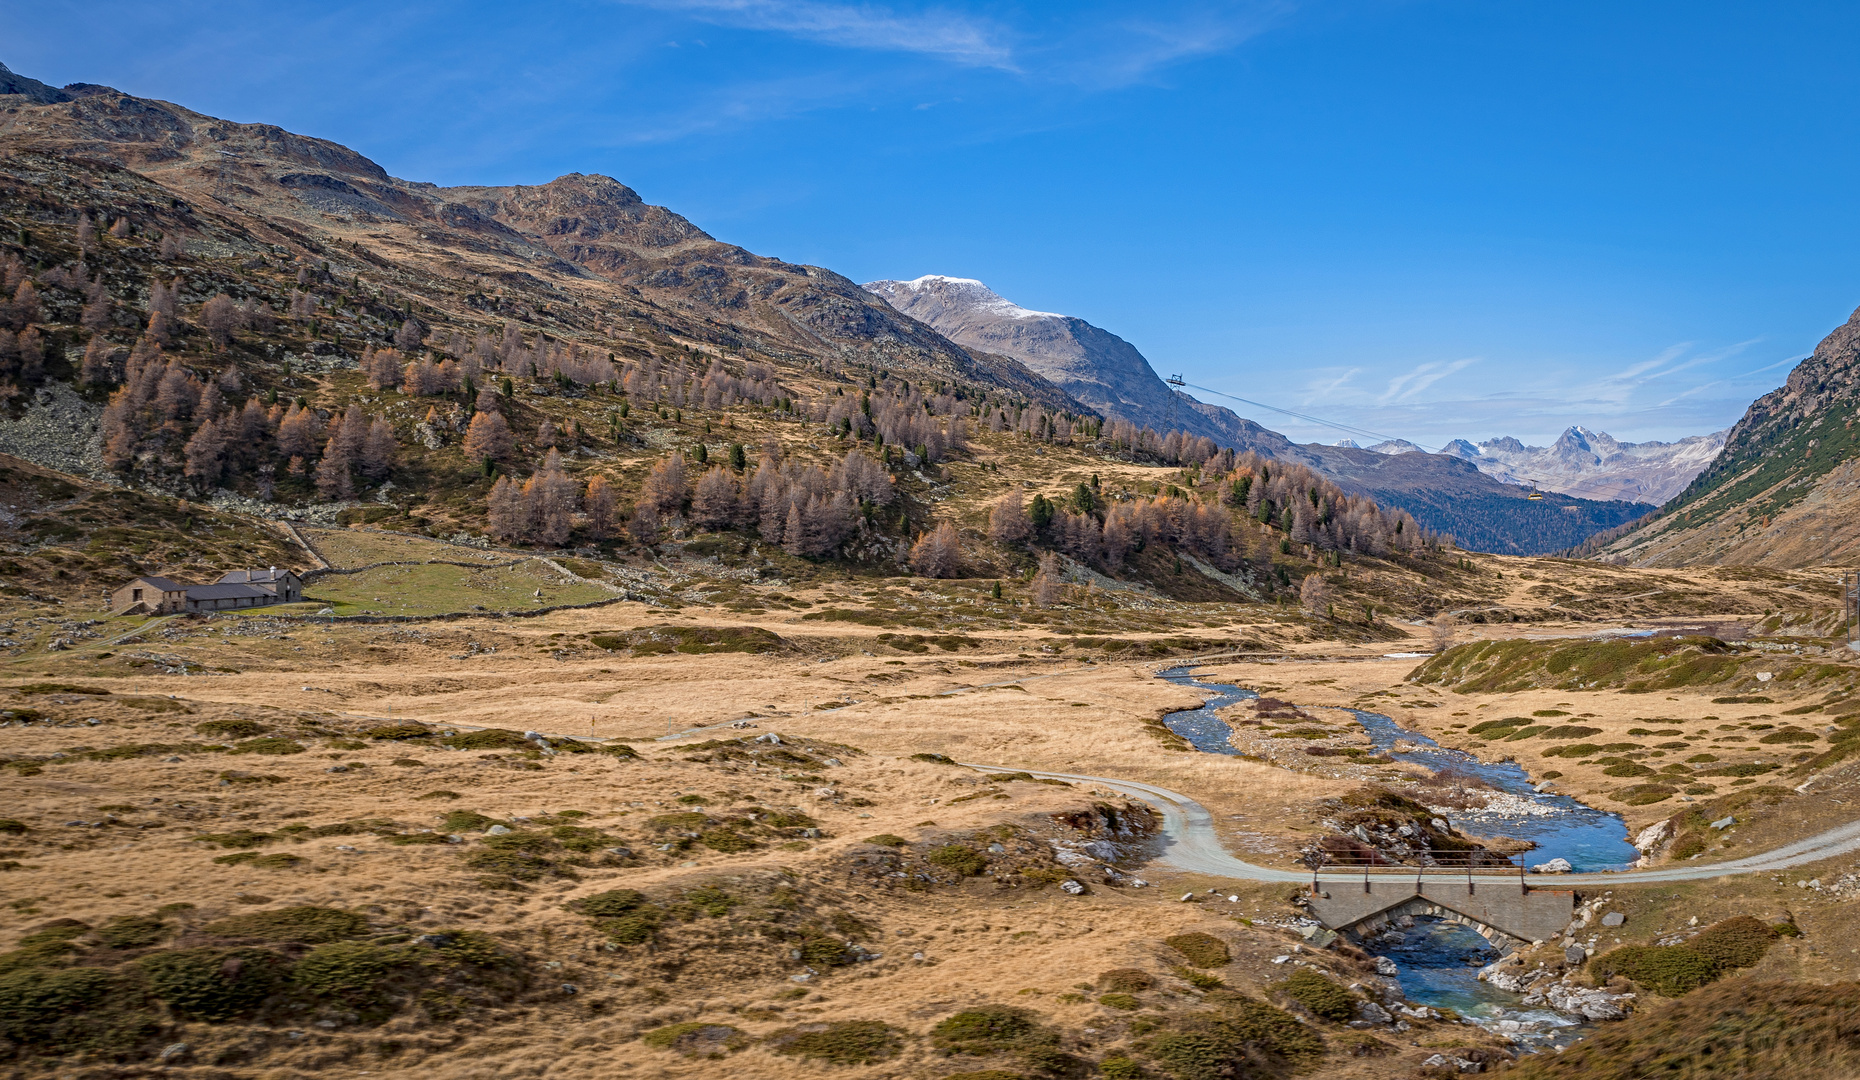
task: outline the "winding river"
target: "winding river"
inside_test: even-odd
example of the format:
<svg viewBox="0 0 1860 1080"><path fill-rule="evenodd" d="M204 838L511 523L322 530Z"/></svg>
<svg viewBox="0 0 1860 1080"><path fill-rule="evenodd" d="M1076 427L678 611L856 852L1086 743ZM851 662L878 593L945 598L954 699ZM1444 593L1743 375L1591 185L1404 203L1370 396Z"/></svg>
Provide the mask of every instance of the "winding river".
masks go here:
<svg viewBox="0 0 1860 1080"><path fill-rule="evenodd" d="M1450 769L1475 778L1528 804L1528 813L1459 815L1453 824L1476 835L1504 835L1534 842L1535 848L1514 858L1534 864L1565 858L1576 872L1625 869L1637 856L1621 818L1561 794L1539 790L1514 762L1483 762L1470 753L1442 747L1426 736L1400 727L1386 714L1350 709L1371 740L1375 752L1437 772ZM1524 1043L1561 1045L1577 1037L1585 1025L1546 1008L1521 1007L1519 997L1476 979L1477 970L1499 956L1488 943L1468 928L1433 920L1417 920L1411 929L1364 945L1368 950L1396 961L1404 993L1411 1001L1452 1010L1482 1026L1503 1031ZM1206 696L1203 706L1166 715L1162 723L1203 752L1240 755L1231 742L1232 730L1216 711L1260 695L1243 687L1194 678L1189 667L1162 670L1157 676ZM1410 748L1396 751L1398 742Z"/></svg>

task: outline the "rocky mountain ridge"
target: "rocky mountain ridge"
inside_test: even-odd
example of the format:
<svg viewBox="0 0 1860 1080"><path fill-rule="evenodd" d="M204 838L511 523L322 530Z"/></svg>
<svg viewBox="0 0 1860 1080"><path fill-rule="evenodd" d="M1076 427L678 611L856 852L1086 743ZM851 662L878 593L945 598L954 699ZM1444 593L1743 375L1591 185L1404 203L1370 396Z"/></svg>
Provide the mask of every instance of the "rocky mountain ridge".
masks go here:
<svg viewBox="0 0 1860 1080"><path fill-rule="evenodd" d="M1854 429L1854 412L1860 405L1860 314L1859 310L1821 341L1811 355L1792 370L1783 386L1757 399L1727 435L1723 450L1652 522L1617 539L1601 551L1604 558L1637 565L1659 566L1745 564L1785 568L1840 565L1860 551L1860 440Z"/></svg>
<svg viewBox="0 0 1860 1080"><path fill-rule="evenodd" d="M568 306L587 302L573 295L579 286L608 286L622 320L631 315L634 325L834 372L848 366L915 370L998 387L1057 411L1089 416L1092 412L1013 360L968 352L917 321L905 318L838 273L752 253L715 239L677 213L645 203L637 193L609 177L569 174L543 185L449 188L391 177L381 166L350 148L269 125L228 122L175 105L84 83L59 90L9 72L0 78L12 106L0 114L0 142L17 163L30 154L65 164L78 161L130 171L181 197L151 200L150 217L197 236L196 212L233 214L240 234L221 243L292 248L331 242L374 252L377 260L455 279L470 278L484 294L506 287L543 290Z"/></svg>

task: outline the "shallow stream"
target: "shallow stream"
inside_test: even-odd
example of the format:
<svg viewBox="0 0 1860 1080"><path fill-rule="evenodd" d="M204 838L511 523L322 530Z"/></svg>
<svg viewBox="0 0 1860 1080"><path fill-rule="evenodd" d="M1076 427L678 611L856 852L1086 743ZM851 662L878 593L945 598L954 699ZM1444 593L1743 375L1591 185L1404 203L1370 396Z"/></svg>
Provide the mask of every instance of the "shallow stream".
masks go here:
<svg viewBox="0 0 1860 1080"><path fill-rule="evenodd" d="M1400 727L1386 714L1347 709L1364 728L1376 752L1438 772L1450 769L1475 778L1528 804L1529 813L1458 812L1453 826L1476 836L1504 835L1534 842L1537 847L1512 858L1532 865L1565 858L1575 871L1622 870L1637 857L1621 818L1561 794L1537 790L1521 766L1511 762L1483 762L1472 754L1440 746L1427 736ZM1546 1008L1524 1008L1518 996L1476 979L1477 970L1499 955L1479 934L1456 924L1421 918L1397 943L1368 943L1367 950L1396 962L1403 991L1410 1001L1454 1011L1486 1027L1501 1030L1537 1045L1567 1043L1586 1026ZM1165 715L1163 723L1203 752L1237 755L1230 727L1216 711L1260 695L1242 687L1196 679L1187 667L1160 671L1159 677L1207 696L1202 706ZM1399 741L1413 748L1397 752L1394 748ZM1506 1020L1524 1023L1522 1033Z"/></svg>

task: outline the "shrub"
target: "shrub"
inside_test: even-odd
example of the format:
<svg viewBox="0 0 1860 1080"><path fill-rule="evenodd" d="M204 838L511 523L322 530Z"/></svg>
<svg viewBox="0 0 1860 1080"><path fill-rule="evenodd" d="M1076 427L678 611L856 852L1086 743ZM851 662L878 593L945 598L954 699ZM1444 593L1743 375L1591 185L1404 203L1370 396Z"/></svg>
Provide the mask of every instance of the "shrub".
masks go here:
<svg viewBox="0 0 1860 1080"><path fill-rule="evenodd" d="M656 934L658 913L656 909L643 908L622 917L602 919L595 924L615 944L632 945L643 944L652 940Z"/></svg>
<svg viewBox="0 0 1860 1080"><path fill-rule="evenodd" d="M847 943L836 938L821 935L805 938L799 948L801 962L811 967L823 967L842 966L852 962L853 956Z"/></svg>
<svg viewBox="0 0 1860 1080"><path fill-rule="evenodd" d="M741 834L728 826L702 832L698 841L705 846L723 853L738 853L751 850L758 846L754 840Z"/></svg>
<svg viewBox="0 0 1860 1080"><path fill-rule="evenodd" d="M394 846L442 845L450 843L448 835L443 832L431 832L404 834L389 834L379 838Z"/></svg>
<svg viewBox="0 0 1860 1080"><path fill-rule="evenodd" d="M985 857L974 849L958 844L949 844L937 847L931 850L926 857L928 862L963 876L974 876L982 873L987 864Z"/></svg>
<svg viewBox="0 0 1860 1080"><path fill-rule="evenodd" d="M910 756L911 760L935 764L950 765L958 764L953 759L945 755L936 753L917 753Z"/></svg>
<svg viewBox="0 0 1860 1080"><path fill-rule="evenodd" d="M276 839L272 834L256 832L249 830L239 830L222 834L201 834L191 838L197 841L211 843L224 848L234 849L255 848Z"/></svg>
<svg viewBox="0 0 1860 1080"><path fill-rule="evenodd" d="M632 912L645 903L645 895L639 891L628 889L617 889L595 894L572 901L566 905L569 909L585 915L601 918L618 917Z"/></svg>
<svg viewBox="0 0 1860 1080"><path fill-rule="evenodd" d="M283 989L289 973L289 960L275 952L253 948L198 948L154 953L136 961L153 994L182 1018L221 1021L256 1013L271 996Z"/></svg>
<svg viewBox="0 0 1860 1080"><path fill-rule="evenodd" d="M1614 949L1595 959L1591 965L1591 975L1599 984L1618 974L1666 997L1679 997L1714 980L1719 972L1719 965L1709 957L1685 946L1630 946Z"/></svg>
<svg viewBox="0 0 1860 1080"><path fill-rule="evenodd" d="M1178 967L1173 970L1175 975L1184 980L1197 989L1205 991L1216 990L1225 986L1224 981L1219 977L1209 973L1197 971L1187 967Z"/></svg>
<svg viewBox="0 0 1860 1080"><path fill-rule="evenodd" d="M765 824L775 828L802 828L817 827L818 822L807 814L797 811L781 811L769 813L763 820Z"/></svg>
<svg viewBox="0 0 1860 1080"><path fill-rule="evenodd" d="M942 1080L1026 1080L1022 1074L998 1069L985 1069L987 1070L969 1071L947 1075ZM1111 1076L1107 1071L1106 1076Z"/></svg>
<svg viewBox="0 0 1860 1080"><path fill-rule="evenodd" d="M398 723L374 727L363 733L364 737L380 740L402 740L423 738L432 734L432 730L418 723Z"/></svg>
<svg viewBox="0 0 1860 1080"><path fill-rule="evenodd" d="M1126 993L1106 993L1097 999L1098 1003L1105 1006L1125 1011L1133 1011L1141 1007L1141 1001L1134 996Z"/></svg>
<svg viewBox="0 0 1860 1080"><path fill-rule="evenodd" d="M284 737L268 736L248 740L235 745L229 752L234 754L287 755L306 752L307 748L294 740Z"/></svg>
<svg viewBox="0 0 1860 1080"><path fill-rule="evenodd" d="M1527 1054L1507 1076L1520 1080L1641 1080L1654 1076L1703 1080L1786 1077L1796 1080L1843 1080L1860 1075L1860 1045L1853 1037L1853 1017L1860 1012L1860 984L1849 982L1823 985L1801 982L1768 982L1738 979L1703 989L1663 1008L1638 1011L1626 1021L1601 1026L1560 1054Z"/></svg>
<svg viewBox="0 0 1860 1080"><path fill-rule="evenodd" d="M1131 1058L1121 1055L1113 1055L1102 1060L1099 1065L1100 1071L1105 1080L1142 1080L1144 1073L1139 1064Z"/></svg>
<svg viewBox="0 0 1860 1080"><path fill-rule="evenodd" d="M94 968L75 968L61 971L23 970L0 976L0 1036L15 1043L32 1046L55 1046L62 1041L61 1029L70 1018L102 1003L115 986L116 978L109 972Z"/></svg>
<svg viewBox="0 0 1860 1080"><path fill-rule="evenodd" d="M589 853L607 846L611 841L605 832L597 828L571 825L557 825L550 830L550 836L568 850L581 853Z"/></svg>
<svg viewBox="0 0 1860 1080"><path fill-rule="evenodd" d="M1156 978L1149 973L1139 969L1128 968L1110 970L1099 975L1096 981L1100 988L1109 992L1132 993L1141 992L1153 989L1156 985Z"/></svg>
<svg viewBox="0 0 1860 1080"><path fill-rule="evenodd" d="M103 943L113 948L126 949L145 947L159 941L167 933L167 924L159 919L143 916L127 916L113 919L97 931L97 935Z"/></svg>
<svg viewBox="0 0 1860 1080"><path fill-rule="evenodd" d="M603 753L620 758L635 759L640 756L637 750L629 744L618 742L606 742L590 747L596 752Z"/></svg>
<svg viewBox="0 0 1860 1080"><path fill-rule="evenodd" d="M376 945L360 942L346 941L318 945L297 962L291 972L291 983L301 991L315 997L330 998L352 1005L364 1006L378 1002L383 996L382 983L397 969L416 961L405 947Z"/></svg>
<svg viewBox="0 0 1860 1080"><path fill-rule="evenodd" d="M267 730L265 725L246 719L223 719L203 722L195 726L196 732L210 736L232 739L248 739L263 735Z"/></svg>
<svg viewBox="0 0 1860 1080"><path fill-rule="evenodd" d="M446 832L483 832L496 825L505 823L477 812L466 810L454 810L445 815L440 825L440 829Z"/></svg>
<svg viewBox="0 0 1860 1080"><path fill-rule="evenodd" d="M538 880L546 874L560 874L558 868L549 860L531 852L519 849L485 849L472 852L464 859L464 865L470 869L503 876L521 882Z"/></svg>
<svg viewBox="0 0 1860 1080"><path fill-rule="evenodd" d="M0 818L0 834L19 835L29 831L27 826L22 822L16 819L6 818Z"/></svg>
<svg viewBox="0 0 1860 1080"><path fill-rule="evenodd" d="M1210 968L1223 966L1231 962L1231 955L1225 942L1209 934L1201 932L1192 932L1166 938L1164 943L1182 955L1189 963L1201 968Z"/></svg>
<svg viewBox="0 0 1860 1080"><path fill-rule="evenodd" d="M779 1054L820 1060L835 1064L871 1064L894 1057L902 1049L901 1032L882 1021L853 1021L805 1024L772 1032L764 1041L770 1050Z"/></svg>
<svg viewBox="0 0 1860 1080"><path fill-rule="evenodd" d="M1023 1009L1000 1005L987 1005L953 1014L940 1022L931 1030L932 1042L945 1053L985 1054L1054 1046L1058 1041L1058 1036L1038 1023L1033 1014Z"/></svg>
<svg viewBox="0 0 1860 1080"><path fill-rule="evenodd" d="M865 839L865 843L894 848L906 847L909 842L904 838L895 834L881 833Z"/></svg>
<svg viewBox="0 0 1860 1080"><path fill-rule="evenodd" d="M1684 943L1686 947L1709 958L1726 970L1751 967L1761 960L1776 937L1776 932L1769 926L1750 916L1739 916L1714 924Z"/></svg>
<svg viewBox="0 0 1860 1080"><path fill-rule="evenodd" d="M229 937L249 937L273 941L312 944L328 943L361 936L370 932L367 920L360 915L342 910L310 906L297 906L253 912L221 919L204 927L207 932Z"/></svg>
<svg viewBox="0 0 1860 1080"><path fill-rule="evenodd" d="M1191 1013L1181 1017L1149 1040L1146 1053L1176 1080L1217 1080L1262 1075L1261 1056L1302 1065L1322 1054L1323 1041L1284 1011L1234 995L1233 1007L1217 1012Z"/></svg>
<svg viewBox="0 0 1860 1080"><path fill-rule="evenodd" d="M1635 777L1653 775L1656 770L1634 762L1624 762L1606 767L1603 771L1604 775L1615 777Z"/></svg>
<svg viewBox="0 0 1860 1080"><path fill-rule="evenodd" d="M1283 988L1286 996L1298 1002L1317 1016L1338 1022L1345 1022L1354 1018L1356 999L1349 991L1331 979L1309 968L1300 968L1289 977Z"/></svg>
<svg viewBox="0 0 1860 1080"><path fill-rule="evenodd" d="M459 793L447 790L435 790L416 797L416 799L423 800L450 800L457 799L461 797Z"/></svg>
<svg viewBox="0 0 1860 1080"><path fill-rule="evenodd" d="M640 1037L644 1044L657 1049L672 1050L689 1057L721 1058L725 1052L737 1050L748 1044L747 1037L738 1029L728 1025L692 1022L669 1025L645 1032Z"/></svg>
<svg viewBox="0 0 1860 1080"><path fill-rule="evenodd" d="M443 740L444 745L457 749L469 750L530 749L534 746L519 733L504 729L489 728L483 730L459 733Z"/></svg>
<svg viewBox="0 0 1860 1080"><path fill-rule="evenodd" d="M1805 743L1817 741L1818 736L1811 732L1797 728L1787 728L1761 737L1758 742L1764 744L1786 744Z"/></svg>
<svg viewBox="0 0 1860 1080"><path fill-rule="evenodd" d="M689 890L684 895L684 900L710 916L719 917L727 915L731 908L740 903L736 898L713 886L705 886Z"/></svg>

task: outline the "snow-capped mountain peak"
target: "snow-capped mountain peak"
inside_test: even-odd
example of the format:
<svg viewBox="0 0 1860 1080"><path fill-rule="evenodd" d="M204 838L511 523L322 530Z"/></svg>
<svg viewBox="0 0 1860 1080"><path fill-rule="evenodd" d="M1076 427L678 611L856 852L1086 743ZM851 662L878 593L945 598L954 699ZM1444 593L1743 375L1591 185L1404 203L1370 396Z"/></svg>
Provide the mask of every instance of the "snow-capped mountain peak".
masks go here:
<svg viewBox="0 0 1860 1080"><path fill-rule="evenodd" d="M881 296L902 310L905 302L914 300L922 307L926 302L954 309L1013 319L1064 319L1063 315L1024 308L1000 296L980 280L931 274L908 281L883 281L868 283L863 287Z"/></svg>

